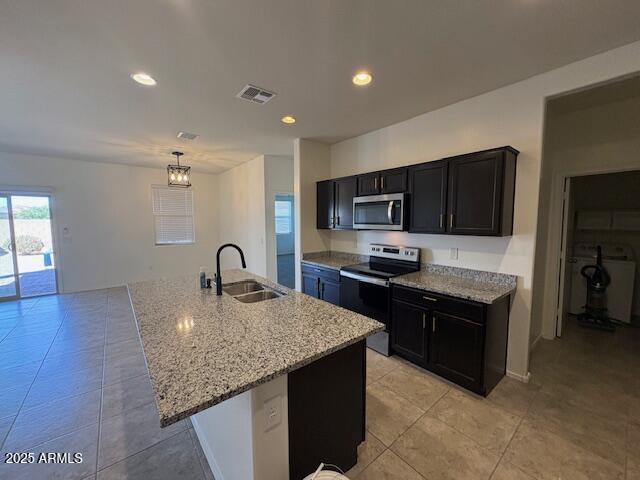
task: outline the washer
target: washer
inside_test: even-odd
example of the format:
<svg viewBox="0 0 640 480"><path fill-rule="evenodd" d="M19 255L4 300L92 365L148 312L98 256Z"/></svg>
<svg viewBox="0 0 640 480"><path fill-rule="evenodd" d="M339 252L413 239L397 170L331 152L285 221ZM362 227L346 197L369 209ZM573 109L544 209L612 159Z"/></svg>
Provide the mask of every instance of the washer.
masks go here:
<svg viewBox="0 0 640 480"><path fill-rule="evenodd" d="M636 264L631 247L619 244L602 244L602 255L603 265L611 277L611 282L606 292L608 313L610 318L626 323L631 323L632 304L634 291ZM569 309L569 313L578 315L583 312L586 299L586 279L579 274L583 266L595 263L596 255L596 244L579 243L574 246L574 256L569 260L571 267L571 283Z"/></svg>

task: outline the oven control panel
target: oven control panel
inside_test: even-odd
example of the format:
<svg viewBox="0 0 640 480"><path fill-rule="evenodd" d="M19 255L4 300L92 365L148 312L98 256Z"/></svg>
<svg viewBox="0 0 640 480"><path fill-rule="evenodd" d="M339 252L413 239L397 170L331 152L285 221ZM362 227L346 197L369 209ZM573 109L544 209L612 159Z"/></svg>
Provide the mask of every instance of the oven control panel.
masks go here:
<svg viewBox="0 0 640 480"><path fill-rule="evenodd" d="M375 256L408 261L419 262L420 252L419 248L389 245L383 244L369 244L369 255Z"/></svg>

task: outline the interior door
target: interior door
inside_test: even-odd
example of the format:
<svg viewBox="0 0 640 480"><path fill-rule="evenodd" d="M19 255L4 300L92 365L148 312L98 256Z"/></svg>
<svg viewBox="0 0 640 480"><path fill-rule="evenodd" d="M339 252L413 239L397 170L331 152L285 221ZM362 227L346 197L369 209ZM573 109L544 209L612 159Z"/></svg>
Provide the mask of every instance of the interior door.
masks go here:
<svg viewBox="0 0 640 480"><path fill-rule="evenodd" d="M556 316L556 336L560 337L561 335L564 317L569 308L570 300L572 276L572 263L575 262L572 249L573 243L573 224L574 212L573 201L571 193L571 178L567 177L564 182L563 197L562 226L562 232L560 254L559 262L560 266L558 297Z"/></svg>
<svg viewBox="0 0 640 480"><path fill-rule="evenodd" d="M17 272L17 258L11 206L11 197L4 195L0 195L0 301L12 300L18 298L20 294Z"/></svg>

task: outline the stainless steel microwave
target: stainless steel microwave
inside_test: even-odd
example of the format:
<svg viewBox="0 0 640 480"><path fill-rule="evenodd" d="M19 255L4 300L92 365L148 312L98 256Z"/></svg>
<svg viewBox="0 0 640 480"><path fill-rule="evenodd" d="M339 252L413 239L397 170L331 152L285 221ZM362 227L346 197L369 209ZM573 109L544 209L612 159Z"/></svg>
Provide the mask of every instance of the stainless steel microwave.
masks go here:
<svg viewBox="0 0 640 480"><path fill-rule="evenodd" d="M353 200L353 229L384 230L389 230L400 231L405 230L405 225L407 201L407 195L403 193L396 194L376 195L356 197Z"/></svg>

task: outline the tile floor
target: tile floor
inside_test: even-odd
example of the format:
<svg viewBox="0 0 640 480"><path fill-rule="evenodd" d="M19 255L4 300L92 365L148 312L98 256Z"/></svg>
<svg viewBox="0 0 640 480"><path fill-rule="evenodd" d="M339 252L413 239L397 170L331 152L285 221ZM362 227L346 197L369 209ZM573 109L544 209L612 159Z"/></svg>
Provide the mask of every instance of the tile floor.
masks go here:
<svg viewBox="0 0 640 480"><path fill-rule="evenodd" d="M434 480L447 479L454 480L613 479L640 480L640 329L631 327L619 328L614 334L579 328L571 318L562 338L551 341L541 340L534 350L531 362L532 379L528 385L505 377L486 399L473 395L395 357L387 358L368 350L367 407L367 441L360 447L358 464L346 475L356 480Z"/></svg>
<svg viewBox="0 0 640 480"><path fill-rule="evenodd" d="M528 385L505 377L487 399L479 398L395 357L387 358L368 350L367 393L367 441L360 447L359 462L347 475L358 480L526 479L640 479L640 329L620 328L615 334L581 329L569 321L562 339L540 342L532 354L532 380ZM0 478L131 479L213 479L188 420L160 430L151 388L125 288L116 288L72 295L52 296L0 304L0 451L6 451L83 452L83 463L68 465L8 465L0 461Z"/></svg>
<svg viewBox="0 0 640 480"><path fill-rule="evenodd" d="M50 296L0 304L0 452L0 479L63 479L214 479L188 420L160 430L153 394L126 289L122 287L71 295ZM74 464L5 464L5 452L82 452L83 462Z"/></svg>

